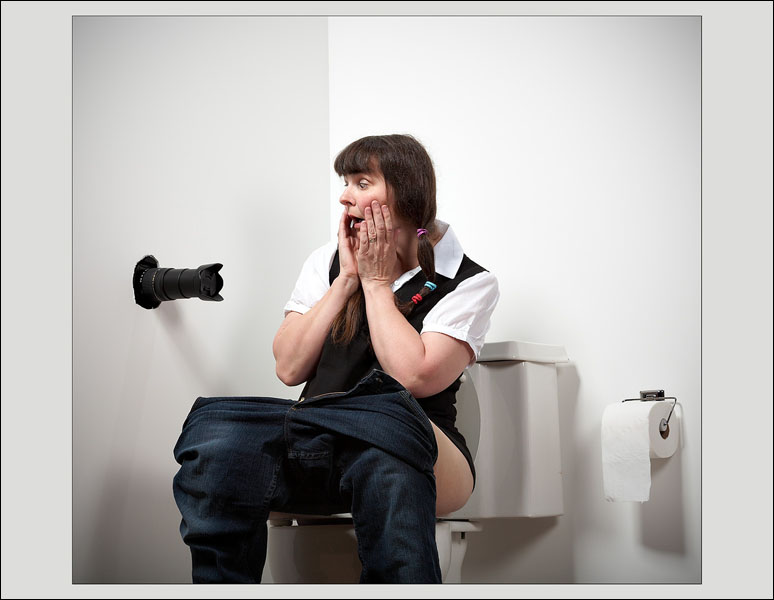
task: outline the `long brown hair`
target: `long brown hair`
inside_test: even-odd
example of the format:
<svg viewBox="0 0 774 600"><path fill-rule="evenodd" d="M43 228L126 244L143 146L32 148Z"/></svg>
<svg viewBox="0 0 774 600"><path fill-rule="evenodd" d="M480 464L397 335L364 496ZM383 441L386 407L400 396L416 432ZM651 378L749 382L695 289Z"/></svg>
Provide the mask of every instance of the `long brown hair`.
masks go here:
<svg viewBox="0 0 774 600"><path fill-rule="evenodd" d="M420 142L410 135L393 134L380 136L368 136L351 143L339 153L334 162L334 169L339 176L361 173L372 174L381 172L395 199L395 210L400 218L418 229L426 229L427 233L419 237L417 252L418 261L427 281L435 283L435 256L430 237L435 235L436 201L436 180L432 160ZM355 336L365 315L365 303L362 287L358 287L332 323L332 333L334 344L348 344ZM412 301L398 303L396 296L396 304L404 315L408 315L416 304ZM425 285L419 293L423 298L432 291Z"/></svg>

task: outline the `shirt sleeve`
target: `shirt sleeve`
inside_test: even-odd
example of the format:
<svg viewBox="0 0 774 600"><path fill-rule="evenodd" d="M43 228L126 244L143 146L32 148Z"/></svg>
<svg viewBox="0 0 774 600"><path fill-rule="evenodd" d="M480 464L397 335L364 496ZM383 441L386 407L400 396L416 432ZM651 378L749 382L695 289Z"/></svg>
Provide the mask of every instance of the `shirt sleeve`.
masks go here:
<svg viewBox="0 0 774 600"><path fill-rule="evenodd" d="M330 265L337 249L337 241L335 240L317 249L308 256L302 268L291 296L284 308L285 317L290 312L306 313L321 299L330 287L329 278Z"/></svg>
<svg viewBox="0 0 774 600"><path fill-rule="evenodd" d="M496 277L489 272L482 272L461 282L456 289L445 296L430 311L424 319L421 333L430 332L439 332L468 343L476 356L469 364L475 363L484 344L486 334L490 327L492 314L499 300L499 287Z"/></svg>

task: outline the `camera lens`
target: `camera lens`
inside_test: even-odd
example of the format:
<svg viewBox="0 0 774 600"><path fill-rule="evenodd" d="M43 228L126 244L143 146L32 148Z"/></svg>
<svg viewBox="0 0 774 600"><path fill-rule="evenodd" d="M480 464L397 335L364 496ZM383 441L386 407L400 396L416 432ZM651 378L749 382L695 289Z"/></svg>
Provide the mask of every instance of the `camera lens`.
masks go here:
<svg viewBox="0 0 774 600"><path fill-rule="evenodd" d="M135 268L133 282L136 303L148 309L159 307L161 302L179 299L196 297L206 301L222 301L223 297L218 294L224 284L219 272L223 265L219 263L206 264L194 269L158 268L158 262L153 256L149 255L138 262Z"/></svg>

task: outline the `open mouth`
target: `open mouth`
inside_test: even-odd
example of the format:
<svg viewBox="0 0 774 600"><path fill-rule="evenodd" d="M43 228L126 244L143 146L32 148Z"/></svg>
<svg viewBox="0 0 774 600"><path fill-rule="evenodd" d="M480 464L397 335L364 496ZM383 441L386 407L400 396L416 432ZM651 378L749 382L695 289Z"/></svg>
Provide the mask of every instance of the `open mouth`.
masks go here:
<svg viewBox="0 0 774 600"><path fill-rule="evenodd" d="M362 223L365 220L360 218L354 217L350 217L350 228L354 228L356 224Z"/></svg>

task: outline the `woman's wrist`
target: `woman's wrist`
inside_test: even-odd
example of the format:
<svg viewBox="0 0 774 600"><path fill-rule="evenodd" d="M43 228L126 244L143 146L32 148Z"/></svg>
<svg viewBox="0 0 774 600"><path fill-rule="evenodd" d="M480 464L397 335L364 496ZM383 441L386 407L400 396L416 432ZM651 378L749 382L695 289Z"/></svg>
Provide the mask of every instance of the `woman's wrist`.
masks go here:
<svg viewBox="0 0 774 600"><path fill-rule="evenodd" d="M361 282L365 295L382 294L393 296L392 288L390 282L373 279L362 279Z"/></svg>
<svg viewBox="0 0 774 600"><path fill-rule="evenodd" d="M358 288L360 284L360 278L356 275L351 275L340 273L334 280L332 287L337 287L348 296L351 296Z"/></svg>

